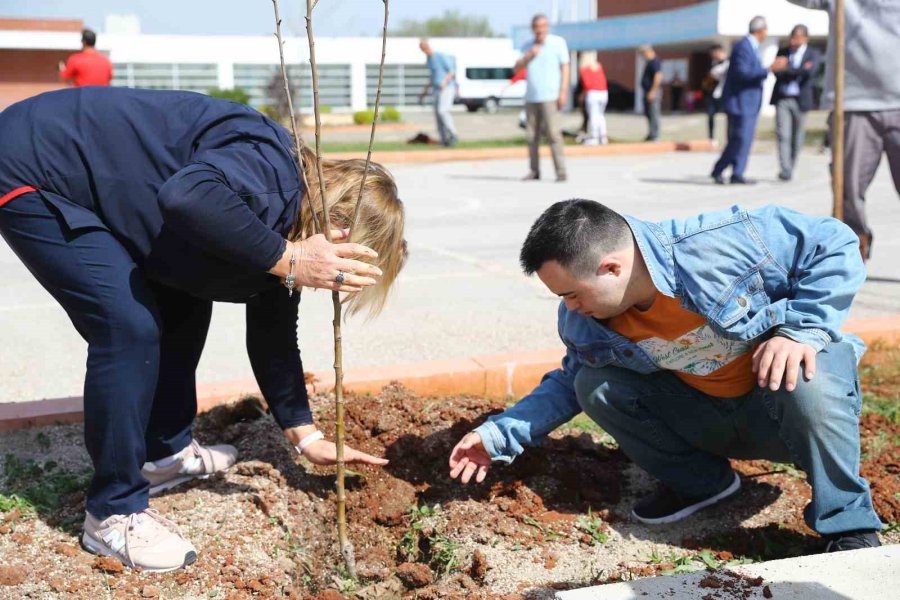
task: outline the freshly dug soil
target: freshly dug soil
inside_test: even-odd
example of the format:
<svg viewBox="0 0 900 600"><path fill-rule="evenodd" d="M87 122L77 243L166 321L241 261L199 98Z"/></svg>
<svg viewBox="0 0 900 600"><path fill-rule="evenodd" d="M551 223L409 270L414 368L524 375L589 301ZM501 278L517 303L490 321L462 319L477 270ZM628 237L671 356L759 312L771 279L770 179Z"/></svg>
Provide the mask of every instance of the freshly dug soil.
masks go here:
<svg viewBox="0 0 900 600"><path fill-rule="evenodd" d="M425 399L393 384L376 396L349 397L347 403L347 443L359 449L391 459L385 469L353 466L347 482L349 532L355 548L359 580L349 580L336 547L334 470L300 463L275 425L252 398L198 417L194 434L203 442L234 443L241 461L227 473L187 484L151 501L152 506L177 522L199 550L199 562L182 571L158 576L123 568L117 561L90 556L77 547L85 495L63 474L80 473L89 463L82 446L80 426L69 425L5 434L0 441L0 494L31 499L37 510L15 507L0 516L0 598L43 597L193 597L238 599L251 597L384 598L551 598L555 590L656 575L675 569L722 567L741 559L770 559L816 552L823 542L802 523L802 509L811 497L801 472L763 461L734 461L745 485L737 496L680 524L654 528L631 522L628 516L632 502L653 487L648 477L632 465L603 432L566 427L554 433L541 448L532 449L508 467L494 467L483 484L464 486L449 479L447 460L454 443L492 412L503 410L505 402L466 397ZM886 522L900 521L897 423L880 414L865 413L861 425L864 452L862 471L871 484L876 508ZM762 582L738 580L726 571L711 572L705 580L712 593L762 594ZM312 400L319 426L332 438L332 399L321 395ZM885 541L900 541L900 531L886 534Z"/></svg>

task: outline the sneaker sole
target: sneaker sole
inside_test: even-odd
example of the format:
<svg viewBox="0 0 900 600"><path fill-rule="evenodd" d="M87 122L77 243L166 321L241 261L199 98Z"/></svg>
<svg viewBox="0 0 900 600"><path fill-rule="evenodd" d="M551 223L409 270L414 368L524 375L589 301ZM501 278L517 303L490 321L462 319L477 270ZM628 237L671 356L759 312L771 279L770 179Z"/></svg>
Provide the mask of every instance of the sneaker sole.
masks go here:
<svg viewBox="0 0 900 600"><path fill-rule="evenodd" d="M89 553L100 556L109 556L121 561L116 553L111 550L84 533L80 540L82 548ZM184 568L196 562L197 558L196 552L190 551L185 555L183 563L180 565L168 568L154 568L142 567L141 570L145 572L160 573L164 573L173 571ZM123 566L129 566L122 562Z"/></svg>
<svg viewBox="0 0 900 600"><path fill-rule="evenodd" d="M653 525L672 523L679 521L693 514L702 509L717 503L737 492L741 486L740 476L734 472L734 480L726 489L719 493L698 503L688 506L673 514L657 518L648 518L639 516L635 511L632 511L632 517L643 523Z"/></svg>

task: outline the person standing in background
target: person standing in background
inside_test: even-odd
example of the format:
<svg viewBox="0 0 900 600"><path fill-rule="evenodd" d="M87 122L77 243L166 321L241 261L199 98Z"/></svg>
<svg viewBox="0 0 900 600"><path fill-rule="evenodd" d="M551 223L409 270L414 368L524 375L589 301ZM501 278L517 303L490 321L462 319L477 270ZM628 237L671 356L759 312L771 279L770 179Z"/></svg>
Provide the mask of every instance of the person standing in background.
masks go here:
<svg viewBox="0 0 900 600"><path fill-rule="evenodd" d="M588 115L587 137L583 143L587 145L608 144L606 119L604 114L608 101L608 87L606 75L602 65L597 60L595 52L590 51L582 54L579 63L579 80L582 91L579 97L579 104L585 107Z"/></svg>
<svg viewBox="0 0 900 600"><path fill-rule="evenodd" d="M430 73L429 82L423 91L422 96L428 93L429 87L432 90L435 114L438 130L442 145L448 147L456 145L458 141L457 131L450 111L456 95L456 72L455 60L452 56L434 51L430 45L428 39L422 38L420 42L420 48L427 57L426 63Z"/></svg>
<svg viewBox="0 0 900 600"><path fill-rule="evenodd" d="M844 117L844 175L843 208L844 220L859 237L861 253L864 259L870 258L873 235L865 215L866 192L874 177L883 153L887 156L895 188L900 195L900 79L897 66L897 54L900 47L900 2L880 0L845 0L846 37L845 44ZM794 4L811 9L828 10L831 16L823 109L832 110L834 100L834 3L830 0L788 0Z"/></svg>
<svg viewBox="0 0 900 600"><path fill-rule="evenodd" d="M715 115L723 110L721 100L726 76L729 66L728 56L722 44L714 44L709 50L712 65L702 84L706 111L708 118L708 139L715 143Z"/></svg>
<svg viewBox="0 0 900 600"><path fill-rule="evenodd" d="M723 106L728 116L728 142L710 175L717 184L724 184L723 172L727 167L732 167L731 184L749 184L754 182L745 179L744 175L755 134L757 121L762 99L763 85L770 71L779 69L788 62L786 57L778 57L771 67L767 68L761 64L760 45L767 36L767 24L764 17L756 16L750 22L748 35L736 43L733 49L723 91Z"/></svg>
<svg viewBox="0 0 900 600"><path fill-rule="evenodd" d="M646 61L641 80L641 88L643 93L644 111L648 121L649 132L644 141L658 141L659 136L662 94L661 86L663 77L661 63L651 45L643 45L638 50Z"/></svg>
<svg viewBox="0 0 900 600"><path fill-rule="evenodd" d="M776 107L776 128L780 171L778 176L781 181L791 181L797 157L803 144L805 136L805 117L807 112L813 108L813 78L820 62L820 55L818 51L808 46L808 28L800 23L792 29L788 46L779 49L778 56L787 58L787 62L775 71L776 81L772 95L771 104Z"/></svg>
<svg viewBox="0 0 900 600"><path fill-rule="evenodd" d="M569 81L569 54L567 44L563 38L549 34L549 21L545 14L537 14L531 19L534 38L521 47L522 55L514 66L514 73L527 68L526 108L530 163L530 172L522 180L540 180L539 142L542 133L546 136L550 144L556 175L557 182L565 182L567 177L563 154L563 142L559 114L568 101Z"/></svg>
<svg viewBox="0 0 900 600"><path fill-rule="evenodd" d="M59 67L60 77L65 81L71 81L75 87L79 87L93 85L108 86L113 78L112 64L108 58L95 49L96 41L96 33L88 28L82 31L82 51L71 55L66 62L60 62Z"/></svg>

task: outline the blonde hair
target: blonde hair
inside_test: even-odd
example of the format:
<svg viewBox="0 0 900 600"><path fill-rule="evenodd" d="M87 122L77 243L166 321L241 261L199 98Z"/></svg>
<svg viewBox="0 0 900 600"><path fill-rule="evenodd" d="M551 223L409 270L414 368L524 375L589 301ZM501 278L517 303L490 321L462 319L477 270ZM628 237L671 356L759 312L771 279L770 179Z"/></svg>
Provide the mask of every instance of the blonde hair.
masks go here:
<svg viewBox="0 0 900 600"><path fill-rule="evenodd" d="M596 52L592 51L586 51L581 54L579 58L579 69L588 68L594 69L598 64Z"/></svg>
<svg viewBox="0 0 900 600"><path fill-rule="evenodd" d="M391 289L408 256L407 244L404 238L405 215L402 201L398 197L397 187L392 176L384 167L376 163L370 163L361 200L361 206L358 221L353 229L351 242L362 244L378 252L378 257L371 262L382 270L383 274L376 285L364 288L363 291L346 295L345 302L349 302L348 313L356 314L365 308L371 318L383 309ZM337 160L322 160L322 167L332 229L348 229L351 225L365 168L365 159ZM313 207L320 223L324 224L316 157L311 149L304 145L301 148L304 169L309 189L302 200L298 218L289 234L290 241L304 240L316 233L313 218Z"/></svg>

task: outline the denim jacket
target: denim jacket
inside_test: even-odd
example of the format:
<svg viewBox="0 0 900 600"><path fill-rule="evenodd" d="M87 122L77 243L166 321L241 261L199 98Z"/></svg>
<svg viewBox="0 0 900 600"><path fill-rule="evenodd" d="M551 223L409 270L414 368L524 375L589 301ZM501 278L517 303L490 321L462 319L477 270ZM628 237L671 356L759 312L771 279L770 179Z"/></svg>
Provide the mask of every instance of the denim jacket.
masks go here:
<svg viewBox="0 0 900 600"><path fill-rule="evenodd" d="M780 335L821 350L832 341L846 340L853 344L858 360L866 348L859 338L839 333L857 290L865 279L865 270L858 248L858 238L849 227L834 219L810 216L772 205L751 212L736 206L728 210L702 214L686 219L649 223L625 216L657 290L666 296L679 298L682 307L705 317L713 331L731 340L750 341ZM581 366L597 367L616 366L647 374L659 370L648 355L636 344L589 317L568 310L561 301L558 311L558 332L567 349L560 368L546 374L539 386L514 406L495 416L476 429L493 461L509 463L529 445L535 445L550 432L581 412L574 390L574 380Z"/></svg>

